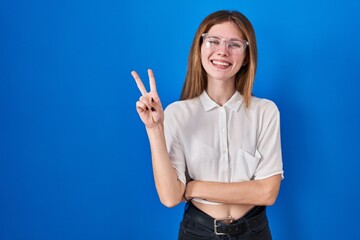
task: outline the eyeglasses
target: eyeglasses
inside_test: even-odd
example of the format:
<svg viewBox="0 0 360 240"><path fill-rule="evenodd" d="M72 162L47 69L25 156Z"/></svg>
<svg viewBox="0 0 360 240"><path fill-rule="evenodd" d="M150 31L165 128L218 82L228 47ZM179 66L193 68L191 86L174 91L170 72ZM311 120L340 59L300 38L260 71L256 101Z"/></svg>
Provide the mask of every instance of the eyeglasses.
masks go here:
<svg viewBox="0 0 360 240"><path fill-rule="evenodd" d="M209 33L202 33L203 41L205 47L214 51L218 50L225 42L226 49L232 54L241 54L245 52L246 48L249 44L248 41L244 40L229 39L228 41L227 39L217 36L213 35L209 35Z"/></svg>

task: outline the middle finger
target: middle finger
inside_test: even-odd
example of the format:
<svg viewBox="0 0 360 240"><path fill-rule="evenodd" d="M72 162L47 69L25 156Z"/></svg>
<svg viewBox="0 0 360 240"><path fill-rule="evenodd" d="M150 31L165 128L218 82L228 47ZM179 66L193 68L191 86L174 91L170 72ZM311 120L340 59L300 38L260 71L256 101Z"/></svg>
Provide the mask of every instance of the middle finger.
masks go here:
<svg viewBox="0 0 360 240"><path fill-rule="evenodd" d="M156 83L153 71L150 69L148 69L148 74L150 82L150 91L152 92L156 92Z"/></svg>

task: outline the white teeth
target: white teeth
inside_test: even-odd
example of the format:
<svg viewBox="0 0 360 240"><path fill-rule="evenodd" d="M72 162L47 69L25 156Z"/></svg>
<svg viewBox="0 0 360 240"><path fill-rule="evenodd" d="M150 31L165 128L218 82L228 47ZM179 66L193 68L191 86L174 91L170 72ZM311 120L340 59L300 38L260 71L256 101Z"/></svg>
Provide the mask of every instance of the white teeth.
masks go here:
<svg viewBox="0 0 360 240"><path fill-rule="evenodd" d="M225 66L229 66L231 64L228 63L216 61L215 60L211 62L213 63L213 64Z"/></svg>

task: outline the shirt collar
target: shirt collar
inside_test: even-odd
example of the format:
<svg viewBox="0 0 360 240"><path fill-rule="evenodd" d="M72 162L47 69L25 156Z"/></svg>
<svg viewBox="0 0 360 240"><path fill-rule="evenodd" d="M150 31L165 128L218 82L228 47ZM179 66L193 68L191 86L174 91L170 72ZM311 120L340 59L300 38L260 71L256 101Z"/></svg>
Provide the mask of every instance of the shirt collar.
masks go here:
<svg viewBox="0 0 360 240"><path fill-rule="evenodd" d="M236 112L237 111L239 110L241 105L243 101L243 97L241 95L237 90L234 94L223 106L228 108ZM206 92L207 91L203 91L203 92L199 97L201 102L203 106L205 111L208 111L214 108L219 107L220 107L219 104L218 104L210 98Z"/></svg>

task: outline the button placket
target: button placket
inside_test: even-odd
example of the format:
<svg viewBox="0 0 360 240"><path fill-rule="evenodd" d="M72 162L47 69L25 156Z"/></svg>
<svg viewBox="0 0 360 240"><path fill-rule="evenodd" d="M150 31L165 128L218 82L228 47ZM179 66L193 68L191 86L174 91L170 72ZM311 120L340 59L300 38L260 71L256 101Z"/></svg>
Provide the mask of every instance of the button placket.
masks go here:
<svg viewBox="0 0 360 240"><path fill-rule="evenodd" d="M228 159L229 161L228 152L228 147L227 126L227 120L226 111L224 107L220 107L219 110L219 129L220 145L221 157L219 165L220 165L220 178L226 182L229 175L228 172L229 164Z"/></svg>

